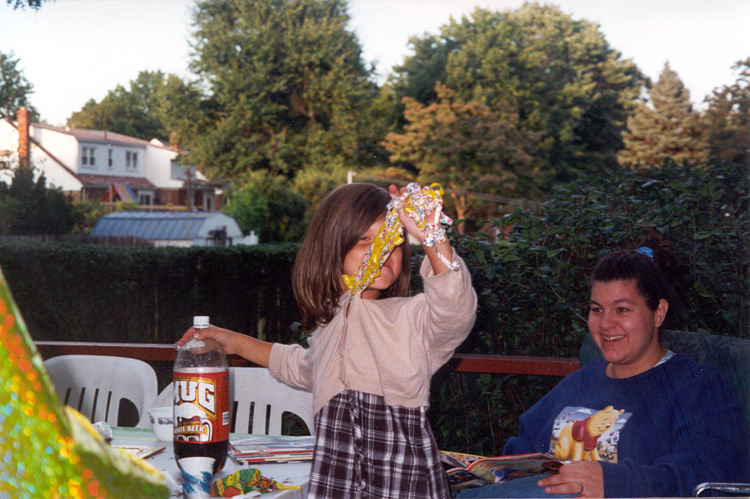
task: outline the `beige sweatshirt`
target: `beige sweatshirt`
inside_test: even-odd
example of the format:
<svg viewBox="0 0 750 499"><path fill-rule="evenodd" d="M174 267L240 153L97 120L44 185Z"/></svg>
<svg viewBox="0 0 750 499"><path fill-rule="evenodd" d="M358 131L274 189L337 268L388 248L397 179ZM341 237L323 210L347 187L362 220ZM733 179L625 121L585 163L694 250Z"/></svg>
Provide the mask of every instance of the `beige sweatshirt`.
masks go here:
<svg viewBox="0 0 750 499"><path fill-rule="evenodd" d="M365 299L347 292L340 299L340 306L331 322L311 333L307 350L299 345L273 344L268 368L273 376L295 387L313 389L315 414L334 396L348 389L384 396L387 405L411 407L428 406L431 376L451 358L454 351L468 335L474 323L477 301L468 270L462 260L459 271L448 270L436 276L425 257L420 271L424 281L424 292L408 298Z"/></svg>

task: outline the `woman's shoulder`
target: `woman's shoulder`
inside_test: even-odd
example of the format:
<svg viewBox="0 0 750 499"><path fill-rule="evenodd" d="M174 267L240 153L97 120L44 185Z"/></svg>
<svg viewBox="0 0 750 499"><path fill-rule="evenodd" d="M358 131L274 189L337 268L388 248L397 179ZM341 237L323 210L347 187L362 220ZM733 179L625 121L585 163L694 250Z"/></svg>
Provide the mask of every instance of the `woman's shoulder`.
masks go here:
<svg viewBox="0 0 750 499"><path fill-rule="evenodd" d="M698 362L676 352L670 359L663 364L664 370L668 373L682 373L689 376L699 378L714 378L716 377L723 378L717 369L713 366L707 363Z"/></svg>

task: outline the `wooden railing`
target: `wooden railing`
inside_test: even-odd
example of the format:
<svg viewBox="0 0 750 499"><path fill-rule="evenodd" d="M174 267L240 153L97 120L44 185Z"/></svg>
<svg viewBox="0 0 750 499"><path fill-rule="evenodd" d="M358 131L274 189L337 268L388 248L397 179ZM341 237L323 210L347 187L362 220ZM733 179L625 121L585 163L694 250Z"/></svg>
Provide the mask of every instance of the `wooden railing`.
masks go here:
<svg viewBox="0 0 750 499"><path fill-rule="evenodd" d="M472 354L455 354L446 367L455 372L501 374L564 376L578 369L578 358L567 358ZM72 354L105 355L134 358L146 361L174 361L177 351L173 345L161 344L102 343L84 342L36 341L36 346L44 359L56 356ZM249 362L238 356L230 356L228 360L231 366L248 366Z"/></svg>

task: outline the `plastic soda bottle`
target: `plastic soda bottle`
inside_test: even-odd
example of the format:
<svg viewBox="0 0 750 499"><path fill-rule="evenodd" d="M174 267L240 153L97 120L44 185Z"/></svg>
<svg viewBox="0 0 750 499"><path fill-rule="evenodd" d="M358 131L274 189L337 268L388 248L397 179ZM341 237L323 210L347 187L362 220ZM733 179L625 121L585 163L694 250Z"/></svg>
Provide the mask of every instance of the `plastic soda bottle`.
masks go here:
<svg viewBox="0 0 750 499"><path fill-rule="evenodd" d="M174 428L173 447L175 457L179 465L181 459L187 457L209 457L215 459L213 473L219 471L224 465L228 453L229 433L229 373L227 359L220 344L212 339L198 339L192 338L180 348L174 365L173 380L174 406ZM209 328L209 317L197 315L194 319L194 329Z"/></svg>

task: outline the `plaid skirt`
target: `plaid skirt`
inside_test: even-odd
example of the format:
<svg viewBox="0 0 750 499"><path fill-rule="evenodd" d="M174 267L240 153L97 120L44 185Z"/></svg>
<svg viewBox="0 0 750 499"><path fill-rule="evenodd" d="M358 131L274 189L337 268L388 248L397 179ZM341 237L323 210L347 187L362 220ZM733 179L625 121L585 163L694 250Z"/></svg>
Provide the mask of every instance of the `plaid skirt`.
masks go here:
<svg viewBox="0 0 750 499"><path fill-rule="evenodd" d="M392 499L442 499L451 497L445 471L439 456L439 452L426 415L426 409L387 406L382 396L348 390L332 398L315 416L316 440L307 499L373 498Z"/></svg>

